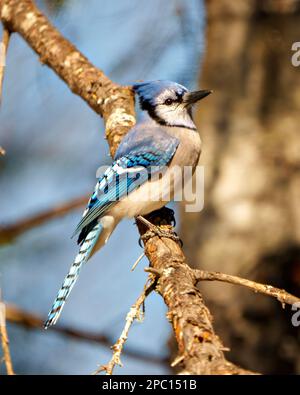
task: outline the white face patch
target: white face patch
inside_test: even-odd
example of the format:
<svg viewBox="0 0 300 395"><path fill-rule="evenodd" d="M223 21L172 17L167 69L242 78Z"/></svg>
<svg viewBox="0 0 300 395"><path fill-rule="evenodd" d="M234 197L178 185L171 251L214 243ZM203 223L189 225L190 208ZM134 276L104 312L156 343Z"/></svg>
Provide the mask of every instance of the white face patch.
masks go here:
<svg viewBox="0 0 300 395"><path fill-rule="evenodd" d="M183 90L178 90L176 91L168 89L165 90L157 97L155 105L155 111L156 115L168 125L173 126L182 126L194 129L195 125L187 109L184 104L178 101L178 95L182 95L186 92ZM169 103L168 104L168 99L174 102Z"/></svg>
<svg viewBox="0 0 300 395"><path fill-rule="evenodd" d="M169 105L165 104L161 104L157 106L155 110L158 117L171 126L182 126L193 129L196 128L194 123L187 109L183 103L174 102L173 104Z"/></svg>

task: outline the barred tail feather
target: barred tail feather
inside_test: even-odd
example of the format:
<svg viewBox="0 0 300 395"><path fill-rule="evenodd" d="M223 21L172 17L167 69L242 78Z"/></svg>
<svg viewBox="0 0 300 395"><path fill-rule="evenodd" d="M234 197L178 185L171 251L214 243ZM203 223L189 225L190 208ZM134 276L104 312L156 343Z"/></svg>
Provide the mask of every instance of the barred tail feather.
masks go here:
<svg viewBox="0 0 300 395"><path fill-rule="evenodd" d="M61 313L66 300L72 289L79 275L82 265L87 261L90 256L93 249L100 235L102 230L102 226L98 223L87 235L85 239L80 248L79 252L76 257L70 269L68 274L65 278L63 283L54 302L51 310L48 315L48 318L44 325L45 330L50 326L56 323Z"/></svg>

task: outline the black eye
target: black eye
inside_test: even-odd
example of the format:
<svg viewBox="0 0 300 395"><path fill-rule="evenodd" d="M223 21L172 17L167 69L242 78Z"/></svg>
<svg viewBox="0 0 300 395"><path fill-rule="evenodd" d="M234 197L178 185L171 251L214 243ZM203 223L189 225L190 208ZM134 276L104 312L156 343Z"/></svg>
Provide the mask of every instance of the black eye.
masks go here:
<svg viewBox="0 0 300 395"><path fill-rule="evenodd" d="M171 105L173 102L174 101L170 98L168 98L167 100L166 98L165 104L167 105Z"/></svg>

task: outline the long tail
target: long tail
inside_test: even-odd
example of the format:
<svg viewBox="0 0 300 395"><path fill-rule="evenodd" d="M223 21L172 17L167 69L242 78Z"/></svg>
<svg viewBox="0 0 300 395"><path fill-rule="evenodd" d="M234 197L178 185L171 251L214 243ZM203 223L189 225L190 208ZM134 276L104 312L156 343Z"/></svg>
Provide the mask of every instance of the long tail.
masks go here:
<svg viewBox="0 0 300 395"><path fill-rule="evenodd" d="M56 323L61 313L66 300L72 289L79 275L82 266L87 261L90 256L93 249L100 235L102 230L102 226L98 223L87 235L85 239L80 248L79 252L76 257L70 269L68 274L65 278L63 283L54 302L50 312L49 312L47 321L45 322L44 327L46 329L50 326Z"/></svg>

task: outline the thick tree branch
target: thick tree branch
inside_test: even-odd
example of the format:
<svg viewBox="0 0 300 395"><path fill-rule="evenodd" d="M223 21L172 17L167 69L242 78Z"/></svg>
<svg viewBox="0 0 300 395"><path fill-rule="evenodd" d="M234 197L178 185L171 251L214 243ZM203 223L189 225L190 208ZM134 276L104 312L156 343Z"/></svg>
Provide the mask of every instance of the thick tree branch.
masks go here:
<svg viewBox="0 0 300 395"><path fill-rule="evenodd" d="M179 355L175 360L179 361L178 365L183 369L182 373L211 375L212 374L251 374L251 372L242 369L227 361L224 355L225 348L213 329L211 314L205 305L200 292L196 287L197 281L194 271L188 265L180 245L169 238L160 238L154 235L149 238L147 227L139 222L138 224L140 231L144 236L145 252L151 263L151 267L147 270L158 276L157 290L162 296L168 308L167 318L172 324L178 345ZM164 231L172 234L171 217L168 221L167 213L160 210L162 217L156 212L147 217L151 223L158 225Z"/></svg>
<svg viewBox="0 0 300 395"><path fill-rule="evenodd" d="M119 85L113 82L100 70L91 64L86 57L82 54L52 26L48 20L38 9L31 0L0 0L0 15L4 26L8 27L10 31L19 33L39 56L41 62L47 65L56 72L59 77L64 80L71 90L87 102L89 106L104 118L106 126L106 135L108 139L112 154L124 135L135 123L134 110L134 96L130 88Z"/></svg>
<svg viewBox="0 0 300 395"><path fill-rule="evenodd" d="M40 57L41 62L46 64L54 70L67 84L74 93L82 97L96 112L104 117L106 128L106 134L113 155L121 139L134 123L134 99L131 90L127 87L122 87L110 81L101 71L96 68L70 43L65 39L59 33L36 7L31 0L0 0L0 15L3 22L11 31L18 32L29 44ZM139 224L139 228L145 244L145 252L153 269L161 273L159 280L158 291L162 296L168 308L168 317L173 326L179 348L181 366L185 372L195 374L243 374L248 372L235 366L227 361L224 356L222 343L215 334L212 325L212 319L208 310L205 306L199 290L195 287L196 279L192 271L186 263L184 255L180 247L175 241L168 238L159 238L154 233L150 234L144 225ZM172 234L172 227L165 210L160 211L147 217L156 225L164 224L164 228Z"/></svg>

